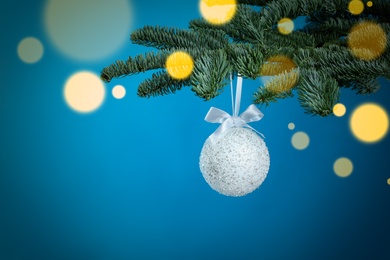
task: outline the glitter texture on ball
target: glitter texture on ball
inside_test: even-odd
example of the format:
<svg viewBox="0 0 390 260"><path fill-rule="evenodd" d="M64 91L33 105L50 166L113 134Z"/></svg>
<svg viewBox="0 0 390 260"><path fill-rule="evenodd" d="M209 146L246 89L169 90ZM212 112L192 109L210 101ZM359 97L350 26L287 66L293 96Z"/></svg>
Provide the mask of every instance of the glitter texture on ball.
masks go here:
<svg viewBox="0 0 390 260"><path fill-rule="evenodd" d="M202 149L200 157L200 169L206 181L213 189L222 194L228 196L233 196L237 197L246 195L252 192L260 186L266 177L270 166L270 159L268 149L263 139L250 129L246 128L230 128L224 132L223 136L216 142L212 143L208 137Z"/></svg>

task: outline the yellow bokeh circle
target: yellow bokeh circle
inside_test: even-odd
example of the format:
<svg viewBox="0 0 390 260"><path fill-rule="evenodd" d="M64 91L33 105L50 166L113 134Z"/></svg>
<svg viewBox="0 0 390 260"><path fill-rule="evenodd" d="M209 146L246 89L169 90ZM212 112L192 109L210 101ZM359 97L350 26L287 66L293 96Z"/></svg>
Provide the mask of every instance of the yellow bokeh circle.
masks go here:
<svg viewBox="0 0 390 260"><path fill-rule="evenodd" d="M172 78L181 80L184 79L188 78L191 74L193 70L194 66L194 63L192 58L188 53L181 51L177 51L168 56L167 60L166 61L166 68L168 73Z"/></svg>
<svg viewBox="0 0 390 260"><path fill-rule="evenodd" d="M294 130L295 128L295 124L291 122L291 123L288 124L288 129L290 130Z"/></svg>
<svg viewBox="0 0 390 260"><path fill-rule="evenodd" d="M354 56L360 59L365 60L372 60L378 58L385 51L387 44L387 38L386 33L380 25L370 21L363 21L353 26L347 38L348 46L352 52Z"/></svg>
<svg viewBox="0 0 390 260"><path fill-rule="evenodd" d="M112 90L112 95L117 99L122 99L126 94L126 90L123 86L119 85L116 85Z"/></svg>
<svg viewBox="0 0 390 260"><path fill-rule="evenodd" d="M347 158L344 157L337 159L334 164L333 167L335 174L340 177L347 177L352 174L353 169L353 165L351 161Z"/></svg>
<svg viewBox="0 0 390 260"><path fill-rule="evenodd" d="M278 23L277 27L278 27L279 32L286 35L291 33L294 29L294 22L289 18L282 18Z"/></svg>
<svg viewBox="0 0 390 260"><path fill-rule="evenodd" d="M372 7L373 6L373 2L372 1L368 1L367 4L368 7Z"/></svg>
<svg viewBox="0 0 390 260"><path fill-rule="evenodd" d="M387 179L387 184L390 185L390 178Z"/></svg>
<svg viewBox="0 0 390 260"><path fill-rule="evenodd" d="M37 39L33 37L27 37L22 40L18 45L17 49L17 53L19 57L23 62L28 63L35 63L39 61L42 57L44 51L42 43Z"/></svg>
<svg viewBox="0 0 390 260"><path fill-rule="evenodd" d="M105 88L102 81L100 80L99 76L91 72L86 71L82 71L74 74L66 81L64 91L64 95L66 103L76 112L84 113L88 113L94 111L100 107L104 100L105 96Z"/></svg>
<svg viewBox="0 0 390 260"><path fill-rule="evenodd" d="M344 116L346 112L346 108L344 104L339 103L337 104L333 107L333 112L335 116L340 117Z"/></svg>
<svg viewBox="0 0 390 260"><path fill-rule="evenodd" d="M303 150L307 148L310 142L309 136L306 133L302 132L298 132L294 134L291 140L291 142L294 148L298 150Z"/></svg>
<svg viewBox="0 0 390 260"><path fill-rule="evenodd" d="M354 15L358 15L362 13L364 9L364 3L360 0L353 0L349 3L348 7L349 11Z"/></svg>
<svg viewBox="0 0 390 260"><path fill-rule="evenodd" d="M219 25L222 24L229 22L234 16L236 12L237 7L237 3L236 0L201 0L199 6L200 11L203 18L210 23Z"/></svg>
<svg viewBox="0 0 390 260"><path fill-rule="evenodd" d="M366 103L356 108L353 112L350 119L350 127L352 132L357 139L363 142L368 143L373 143L381 140L387 134L389 127L389 118L387 112L380 106L376 104L372 103Z"/></svg>

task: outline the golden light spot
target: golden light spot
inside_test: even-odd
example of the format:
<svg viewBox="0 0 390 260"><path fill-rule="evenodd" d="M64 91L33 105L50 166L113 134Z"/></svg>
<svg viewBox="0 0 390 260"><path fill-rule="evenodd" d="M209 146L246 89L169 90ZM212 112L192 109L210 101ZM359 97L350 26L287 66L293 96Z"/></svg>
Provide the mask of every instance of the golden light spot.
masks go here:
<svg viewBox="0 0 390 260"><path fill-rule="evenodd" d="M292 140L291 141L294 148L298 150L302 150L307 148L309 144L310 140L308 135L306 133L302 132L297 132L292 136Z"/></svg>
<svg viewBox="0 0 390 260"><path fill-rule="evenodd" d="M352 132L357 139L363 142L368 143L372 143L376 142L380 140L387 134L389 127L389 119L388 115L384 109L380 106L376 104L372 103L368 103L361 105L353 111L350 120L350 127Z"/></svg>
<svg viewBox="0 0 390 260"><path fill-rule="evenodd" d="M299 75L298 70L293 70L289 72L283 72L273 77L268 81L266 82L265 87L268 91L275 93L280 93L288 91L295 86L298 81Z"/></svg>
<svg viewBox="0 0 390 260"><path fill-rule="evenodd" d="M291 123L288 124L288 129L290 130L294 130L295 128L295 124L291 122Z"/></svg>
<svg viewBox="0 0 390 260"><path fill-rule="evenodd" d="M346 108L344 104L339 103L337 104L333 107L333 112L335 116L340 117L344 116L346 112Z"/></svg>
<svg viewBox="0 0 390 260"><path fill-rule="evenodd" d="M94 111L100 107L104 100L105 96L105 88L102 81L100 80L99 76L90 72L84 71L73 74L67 81L65 85L64 92L64 96L67 103L72 109L78 112L84 113L88 113Z"/></svg>
<svg viewBox="0 0 390 260"><path fill-rule="evenodd" d="M166 68L169 75L175 79L184 79L188 77L189 77L192 72L194 67L194 63L192 58L188 53L181 51L177 51L168 56L167 60L166 61Z"/></svg>
<svg viewBox="0 0 390 260"><path fill-rule="evenodd" d="M237 7L237 3L236 0L201 0L199 6L200 11L204 19L210 23L219 25L222 24L229 22L234 16L236 12Z"/></svg>
<svg viewBox="0 0 390 260"><path fill-rule="evenodd" d="M278 23L278 29L281 34L285 34L286 35L291 33L294 29L294 22L289 18L282 18Z"/></svg>
<svg viewBox="0 0 390 260"><path fill-rule="evenodd" d="M352 173L353 169L353 165L351 161L347 158L344 157L337 159L334 164L333 167L335 174L340 177L347 177Z"/></svg>
<svg viewBox="0 0 390 260"><path fill-rule="evenodd" d="M363 60L372 60L377 58L385 51L387 43L387 39L386 34L382 27L378 24L368 21L364 21L355 25L351 30L348 36L348 45L354 56Z"/></svg>
<svg viewBox="0 0 390 260"><path fill-rule="evenodd" d="M112 95L117 99L121 99L125 96L126 92L126 90L123 86L119 85L115 86L112 90Z"/></svg>
<svg viewBox="0 0 390 260"><path fill-rule="evenodd" d="M130 3L133 1L123 0L108 1L104 0L48 0L44 12L44 23L45 29L51 41L62 53L71 58L84 61L95 61L106 57L112 54L124 45L130 32L130 28L132 19L132 14Z"/></svg>
<svg viewBox="0 0 390 260"><path fill-rule="evenodd" d="M387 184L390 185L390 178L387 179Z"/></svg>
<svg viewBox="0 0 390 260"><path fill-rule="evenodd" d="M293 60L286 56L282 55L274 55L276 56L272 56L265 61L260 70L260 74L263 76L274 76L284 72L289 72L297 67Z"/></svg>
<svg viewBox="0 0 390 260"><path fill-rule="evenodd" d="M354 15L358 15L362 13L364 9L364 5L362 1L360 0L353 0L349 3L348 7L349 11Z"/></svg>
<svg viewBox="0 0 390 260"><path fill-rule="evenodd" d="M372 1L368 1L367 4L368 7L372 7L373 6L373 2Z"/></svg>
<svg viewBox="0 0 390 260"><path fill-rule="evenodd" d="M22 40L18 45L17 49L17 53L19 57L23 62L28 63L35 63L41 59L43 55L43 51L44 51L42 43L37 39L33 37L27 37Z"/></svg>

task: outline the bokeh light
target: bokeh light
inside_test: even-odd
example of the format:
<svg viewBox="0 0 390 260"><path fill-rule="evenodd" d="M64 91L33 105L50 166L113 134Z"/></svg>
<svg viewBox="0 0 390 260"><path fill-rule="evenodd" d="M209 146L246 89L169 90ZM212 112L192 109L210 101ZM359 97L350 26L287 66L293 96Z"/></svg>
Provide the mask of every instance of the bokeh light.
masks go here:
<svg viewBox="0 0 390 260"><path fill-rule="evenodd" d="M359 23L352 27L351 31L348 36L348 45L354 56L363 60L372 60L378 58L385 51L387 44L387 40L386 33L380 25L370 21L364 21Z"/></svg>
<svg viewBox="0 0 390 260"><path fill-rule="evenodd" d="M293 60L290 58L284 55L275 55L270 57L269 57L263 64L260 70L260 75L265 76L274 76L284 72L288 72L296 68L298 68L297 67Z"/></svg>
<svg viewBox="0 0 390 260"><path fill-rule="evenodd" d="M200 12L204 19L210 23L219 25L222 24L229 22L234 16L236 12L237 6L236 0L201 0L199 6Z"/></svg>
<svg viewBox="0 0 390 260"><path fill-rule="evenodd" d="M345 105L341 104L342 103L337 103L333 108L333 112L335 116L340 117L344 116L346 112L346 108Z"/></svg>
<svg viewBox="0 0 390 260"><path fill-rule="evenodd" d="M380 106L376 104L372 103L365 103L356 108L353 112L350 119L350 127L352 132L357 139L363 142L368 143L372 143L380 141L387 133L389 128L389 118L387 112Z"/></svg>
<svg viewBox="0 0 390 260"><path fill-rule="evenodd" d="M291 33L294 29L294 22L289 18L282 18L278 23L277 27L278 27L279 32L286 35Z"/></svg>
<svg viewBox="0 0 390 260"><path fill-rule="evenodd" d="M343 157L341 157L334 162L333 168L336 175L340 177L347 177L352 173L353 169L353 165L351 161L347 158Z"/></svg>
<svg viewBox="0 0 390 260"><path fill-rule="evenodd" d="M194 67L194 63L192 58L188 53L181 51L177 51L168 56L168 57L166 61L166 68L168 73L172 78L182 80L180 79L185 79L190 76L192 72Z"/></svg>
<svg viewBox="0 0 390 260"><path fill-rule="evenodd" d="M69 78L65 84L64 93L65 100L70 107L74 110L81 113L88 113L94 111L100 107L104 100L105 96L105 88L103 83L100 79L99 76L91 72L86 71L82 71L74 74Z"/></svg>
<svg viewBox="0 0 390 260"><path fill-rule="evenodd" d="M372 7L373 6L373 2L372 1L368 1L367 4L368 7Z"/></svg>
<svg viewBox="0 0 390 260"><path fill-rule="evenodd" d="M117 99L122 99L126 94L126 90L123 86L119 85L116 85L112 90L112 95Z"/></svg>
<svg viewBox="0 0 390 260"><path fill-rule="evenodd" d="M288 124L288 129L290 130L294 130L295 128L295 124L291 122L291 123Z"/></svg>
<svg viewBox="0 0 390 260"><path fill-rule="evenodd" d="M310 140L308 135L306 133L302 132L296 132L292 137L291 142L294 148L298 150L303 150L307 148L309 144Z"/></svg>
<svg viewBox="0 0 390 260"><path fill-rule="evenodd" d="M42 43L37 39L33 37L27 37L22 40L18 45L17 49L17 53L19 57L23 62L28 63L35 63L39 61L42 58L44 50Z"/></svg>
<svg viewBox="0 0 390 260"><path fill-rule="evenodd" d="M48 0L44 14L44 23L46 31L51 41L61 52L70 57L78 60L91 61L101 59L110 55L119 49L126 41L130 33L131 17L131 9L128 0L115 0L114 2L103 0L65 0Z"/></svg>
<svg viewBox="0 0 390 260"><path fill-rule="evenodd" d="M387 184L390 185L390 178L387 179Z"/></svg>
<svg viewBox="0 0 390 260"><path fill-rule="evenodd" d="M358 15L362 13L364 9L364 3L360 0L353 0L349 3L348 7L349 11L354 15Z"/></svg>

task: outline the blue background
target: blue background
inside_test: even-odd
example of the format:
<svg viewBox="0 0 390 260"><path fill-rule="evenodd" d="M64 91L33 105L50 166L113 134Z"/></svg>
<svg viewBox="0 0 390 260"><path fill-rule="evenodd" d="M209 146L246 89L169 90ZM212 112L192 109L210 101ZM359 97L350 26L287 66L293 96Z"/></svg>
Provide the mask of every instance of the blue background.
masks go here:
<svg viewBox="0 0 390 260"><path fill-rule="evenodd" d="M381 78L382 87L375 95L359 96L349 89L342 89L341 102L347 106L346 116L322 118L306 115L295 97L261 108L266 117L251 125L265 135L271 158L271 167L267 178L258 190L244 197L236 198L223 196L211 189L204 180L198 166L200 152L204 142L217 126L202 121L211 105L230 112L229 90L208 103L196 98L188 87L174 95L147 99L137 98L136 87L149 73L114 81L106 85L108 95L100 109L93 113L84 115L74 112L67 106L62 94L65 82L73 73L83 70L99 73L101 69L117 59L125 59L150 49L128 43L111 56L94 62L75 61L61 54L50 42L43 27L42 18L45 1L2 1L0 5L0 33L1 37L0 84L0 259L390 259L390 187L386 180L390 178L389 135L376 144L364 144L355 139L349 128L350 111L365 102L376 102L389 111L390 83ZM132 0L133 16L132 30L148 25L164 25L186 28L191 19L199 17L198 1L144 1ZM25 64L18 58L16 50L19 42L29 35L42 40L45 50L42 60L35 64ZM347 178L340 178L333 171L333 162L340 157L348 157L354 164L353 173ZM310 136L310 146L299 152L291 144L291 136L298 131L304 131ZM260 84L260 80L245 80L242 109L250 104L252 94ZM112 97L109 92L116 83L127 87L127 95L121 101ZM287 128L289 122L295 123L296 128L292 131Z"/></svg>

